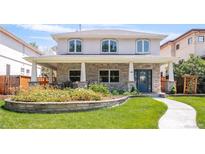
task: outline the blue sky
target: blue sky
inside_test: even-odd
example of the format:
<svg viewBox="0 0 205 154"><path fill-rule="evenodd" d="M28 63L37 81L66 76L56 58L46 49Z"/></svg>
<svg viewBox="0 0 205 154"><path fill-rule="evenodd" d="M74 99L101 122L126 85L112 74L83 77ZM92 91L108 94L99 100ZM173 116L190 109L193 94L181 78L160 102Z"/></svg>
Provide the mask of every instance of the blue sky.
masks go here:
<svg viewBox="0 0 205 154"><path fill-rule="evenodd" d="M41 24L35 25L21 25L3 24L5 25L0 25L15 35L27 42L36 42L37 44L40 48L40 50L46 50L51 47L57 44L53 41L50 35L54 33L58 33L74 31L78 30L79 24L66 24L56 25L58 24L52 25L39 25ZM187 31L193 28L205 28L205 25L199 24L135 24L86 24L82 24L82 30L91 29L121 29L134 30L142 32L159 33L165 34L169 36L166 39L162 41L162 43L167 41L168 40L173 39Z"/></svg>

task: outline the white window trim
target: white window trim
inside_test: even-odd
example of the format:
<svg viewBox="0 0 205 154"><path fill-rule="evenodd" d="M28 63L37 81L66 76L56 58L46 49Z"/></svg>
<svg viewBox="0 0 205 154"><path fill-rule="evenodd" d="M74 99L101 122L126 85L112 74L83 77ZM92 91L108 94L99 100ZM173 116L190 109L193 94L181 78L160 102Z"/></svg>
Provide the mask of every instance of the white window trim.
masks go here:
<svg viewBox="0 0 205 154"><path fill-rule="evenodd" d="M120 70L118 69L99 69L98 74L98 82L103 83L110 83L108 84L112 83L110 84L115 83L119 83L120 81ZM118 71L119 73L119 82L110 82L110 71ZM100 71L108 71L108 82L100 82Z"/></svg>
<svg viewBox="0 0 205 154"><path fill-rule="evenodd" d="M192 37L188 38L188 45L191 45L193 41ZM189 42L191 39L191 43Z"/></svg>
<svg viewBox="0 0 205 154"><path fill-rule="evenodd" d="M101 40L101 53L107 54L105 53L112 53L110 54L114 53L112 54L117 53L118 53L118 41L114 39L105 39ZM112 41L116 42L116 52L110 52L110 42ZM108 52L103 52L102 47L102 45L104 41L108 41Z"/></svg>
<svg viewBox="0 0 205 154"><path fill-rule="evenodd" d="M197 42L200 43L204 43L205 41L205 37L203 36L197 36ZM203 42L199 41L199 37L203 37L203 41L201 41Z"/></svg>
<svg viewBox="0 0 205 154"><path fill-rule="evenodd" d="M139 54L150 54L151 53L150 50L151 44L150 46L151 42L151 41L147 39L140 39L136 40L136 53ZM148 52L145 52L144 49L144 42L147 41L149 42L149 48ZM138 52L138 44L137 46L138 42L138 41L142 41L142 52Z"/></svg>
<svg viewBox="0 0 205 154"><path fill-rule="evenodd" d="M68 40L68 44L67 42L68 46L68 51L70 53L82 53L82 40L80 39L72 39ZM81 52L76 52L77 47L76 49L76 42L79 41L81 42ZM74 41L74 52L72 52L69 50L70 48L70 41Z"/></svg>
<svg viewBox="0 0 205 154"><path fill-rule="evenodd" d="M70 71L80 71L80 81L81 79L81 69L69 69L68 72L68 81L70 81Z"/></svg>

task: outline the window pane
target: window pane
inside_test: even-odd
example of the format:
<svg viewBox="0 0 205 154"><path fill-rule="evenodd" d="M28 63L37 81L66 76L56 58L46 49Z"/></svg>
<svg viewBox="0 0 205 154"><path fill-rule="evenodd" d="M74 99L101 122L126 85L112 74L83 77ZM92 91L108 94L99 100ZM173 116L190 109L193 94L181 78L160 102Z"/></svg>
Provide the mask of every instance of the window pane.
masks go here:
<svg viewBox="0 0 205 154"><path fill-rule="evenodd" d="M137 41L137 52L142 52L142 41Z"/></svg>
<svg viewBox="0 0 205 154"><path fill-rule="evenodd" d="M114 41L110 41L110 52L117 52L117 43Z"/></svg>
<svg viewBox="0 0 205 154"><path fill-rule="evenodd" d="M110 71L110 76L119 76L119 71L115 70L117 71Z"/></svg>
<svg viewBox="0 0 205 154"><path fill-rule="evenodd" d="M109 46L108 48L109 45L109 41L103 41L102 44L102 52L109 52Z"/></svg>
<svg viewBox="0 0 205 154"><path fill-rule="evenodd" d="M188 40L188 44L192 44L192 38L189 38Z"/></svg>
<svg viewBox="0 0 205 154"><path fill-rule="evenodd" d="M100 76L108 76L109 72L110 71L100 71Z"/></svg>
<svg viewBox="0 0 205 154"><path fill-rule="evenodd" d="M76 43L76 52L81 52L81 41L77 40Z"/></svg>
<svg viewBox="0 0 205 154"><path fill-rule="evenodd" d="M144 41L144 52L149 52L149 41Z"/></svg>
<svg viewBox="0 0 205 154"><path fill-rule="evenodd" d="M79 81L80 81L80 71L70 71L69 73L70 77L70 81L74 82Z"/></svg>
<svg viewBox="0 0 205 154"><path fill-rule="evenodd" d="M119 71L110 71L110 82L119 82Z"/></svg>
<svg viewBox="0 0 205 154"><path fill-rule="evenodd" d="M100 77L100 82L109 82L109 78L107 77Z"/></svg>
<svg viewBox="0 0 205 154"><path fill-rule="evenodd" d="M79 81L80 81L80 77L70 77L70 81L74 82Z"/></svg>
<svg viewBox="0 0 205 154"><path fill-rule="evenodd" d="M75 50L75 41L73 40L71 41L69 41L69 52L74 52Z"/></svg>
<svg viewBox="0 0 205 154"><path fill-rule="evenodd" d="M109 71L100 71L100 82L109 82Z"/></svg>
<svg viewBox="0 0 205 154"><path fill-rule="evenodd" d="M199 36L198 38L198 42L204 42L204 36Z"/></svg>
<svg viewBox="0 0 205 154"><path fill-rule="evenodd" d="M80 76L80 71L70 71L70 76Z"/></svg>

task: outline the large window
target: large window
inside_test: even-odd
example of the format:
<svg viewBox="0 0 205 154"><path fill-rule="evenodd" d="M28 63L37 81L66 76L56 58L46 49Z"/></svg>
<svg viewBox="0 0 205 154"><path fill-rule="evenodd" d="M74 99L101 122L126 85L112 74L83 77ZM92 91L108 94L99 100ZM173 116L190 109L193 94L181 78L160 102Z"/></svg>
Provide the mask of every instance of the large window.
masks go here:
<svg viewBox="0 0 205 154"><path fill-rule="evenodd" d="M180 45L178 43L176 46L176 50L180 49Z"/></svg>
<svg viewBox="0 0 205 154"><path fill-rule="evenodd" d="M99 73L99 81L102 82L119 82L119 70L100 70Z"/></svg>
<svg viewBox="0 0 205 154"><path fill-rule="evenodd" d="M69 48L69 52L73 52L71 53L77 52L75 53L81 52L82 49L81 40L77 39L73 39L75 40L69 40L68 43Z"/></svg>
<svg viewBox="0 0 205 154"><path fill-rule="evenodd" d="M150 51L150 41L148 40L137 40L137 44L136 42L137 48L137 53L141 53L141 54L145 53L149 53Z"/></svg>
<svg viewBox="0 0 205 154"><path fill-rule="evenodd" d="M24 68L21 68L21 74L24 74L25 70Z"/></svg>
<svg viewBox="0 0 205 154"><path fill-rule="evenodd" d="M204 42L204 36L198 36L198 42Z"/></svg>
<svg viewBox="0 0 205 154"><path fill-rule="evenodd" d="M102 52L107 53L116 53L117 51L117 42L115 40L111 40L110 39L106 40L103 40L102 43L102 50L101 48Z"/></svg>
<svg viewBox="0 0 205 154"><path fill-rule="evenodd" d="M81 74L80 70L70 70L69 73L69 77L70 81L74 82L79 81L80 81L80 74Z"/></svg>
<svg viewBox="0 0 205 154"><path fill-rule="evenodd" d="M192 37L190 38L188 38L188 45L192 44Z"/></svg>

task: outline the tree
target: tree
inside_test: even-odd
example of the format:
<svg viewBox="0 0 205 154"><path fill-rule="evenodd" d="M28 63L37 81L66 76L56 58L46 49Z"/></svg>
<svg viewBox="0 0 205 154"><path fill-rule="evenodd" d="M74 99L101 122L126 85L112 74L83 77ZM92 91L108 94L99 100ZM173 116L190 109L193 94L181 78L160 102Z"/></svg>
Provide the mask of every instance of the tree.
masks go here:
<svg viewBox="0 0 205 154"><path fill-rule="evenodd" d="M36 42L30 42L29 44L35 48L38 49L38 44L37 46Z"/></svg>
<svg viewBox="0 0 205 154"><path fill-rule="evenodd" d="M181 60L176 64L174 64L174 69L175 77L176 79L180 78L184 75L187 74L191 75L195 75L199 77L200 78L204 78L205 76L205 61L201 58L198 56L190 55L190 57L187 61L183 60Z"/></svg>

